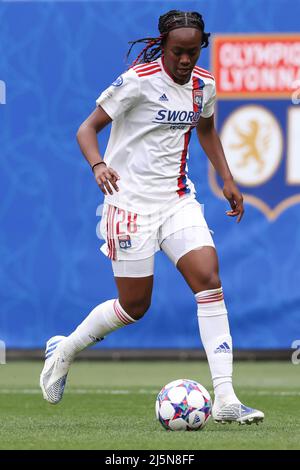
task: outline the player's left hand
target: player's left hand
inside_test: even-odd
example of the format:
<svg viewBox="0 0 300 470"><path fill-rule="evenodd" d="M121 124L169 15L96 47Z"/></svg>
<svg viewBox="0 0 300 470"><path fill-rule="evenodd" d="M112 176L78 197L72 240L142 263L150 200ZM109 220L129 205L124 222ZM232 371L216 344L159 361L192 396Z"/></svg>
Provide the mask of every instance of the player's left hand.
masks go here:
<svg viewBox="0 0 300 470"><path fill-rule="evenodd" d="M239 223L243 216L244 212L243 197L241 193L233 180L225 180L223 188L223 193L226 198L229 202L231 207L231 211L226 211L226 215L230 217L237 217L237 223Z"/></svg>

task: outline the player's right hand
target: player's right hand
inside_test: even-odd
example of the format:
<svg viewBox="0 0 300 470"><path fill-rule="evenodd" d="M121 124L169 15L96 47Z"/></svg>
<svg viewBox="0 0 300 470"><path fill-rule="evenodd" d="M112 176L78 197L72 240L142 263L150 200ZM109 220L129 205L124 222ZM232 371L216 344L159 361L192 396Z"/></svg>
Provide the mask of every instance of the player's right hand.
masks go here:
<svg viewBox="0 0 300 470"><path fill-rule="evenodd" d="M116 182L120 179L120 177L117 172L110 167L107 167L106 164L100 164L102 165L97 165L94 170L94 174L96 181L102 192L106 195L108 193L112 195L113 193L112 187L113 188L119 192L119 188Z"/></svg>

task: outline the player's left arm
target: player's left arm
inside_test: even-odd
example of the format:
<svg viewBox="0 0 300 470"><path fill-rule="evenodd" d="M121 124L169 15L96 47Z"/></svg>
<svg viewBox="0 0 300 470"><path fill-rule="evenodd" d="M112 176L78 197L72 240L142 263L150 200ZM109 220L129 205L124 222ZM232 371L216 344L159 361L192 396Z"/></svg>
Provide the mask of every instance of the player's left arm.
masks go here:
<svg viewBox="0 0 300 470"><path fill-rule="evenodd" d="M232 210L226 212L227 215L231 217L237 217L237 222L240 222L244 214L243 197L236 184L235 183L227 162L222 145L214 124L214 115L207 118L200 117L197 127L197 133L199 141L204 151L217 172L223 180L223 194L229 202Z"/></svg>

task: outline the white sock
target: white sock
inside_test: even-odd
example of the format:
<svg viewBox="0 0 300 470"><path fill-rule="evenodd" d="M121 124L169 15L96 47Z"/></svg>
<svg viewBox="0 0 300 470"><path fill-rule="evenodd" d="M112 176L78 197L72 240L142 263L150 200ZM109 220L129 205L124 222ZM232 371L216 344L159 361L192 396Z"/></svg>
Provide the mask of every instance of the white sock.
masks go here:
<svg viewBox="0 0 300 470"><path fill-rule="evenodd" d="M112 299L96 306L85 319L76 329L72 334L67 337L63 344L63 349L69 360L73 359L76 353L102 340L107 334L124 326L135 322L135 320L129 316L121 306L118 299Z"/></svg>
<svg viewBox="0 0 300 470"><path fill-rule="evenodd" d="M206 353L211 373L213 383L215 398L215 402L239 402L235 394L232 384L232 365L233 361L232 346L232 340L230 333L227 312L224 300L222 287L200 292L195 295L198 306L198 310L197 315L201 339Z"/></svg>

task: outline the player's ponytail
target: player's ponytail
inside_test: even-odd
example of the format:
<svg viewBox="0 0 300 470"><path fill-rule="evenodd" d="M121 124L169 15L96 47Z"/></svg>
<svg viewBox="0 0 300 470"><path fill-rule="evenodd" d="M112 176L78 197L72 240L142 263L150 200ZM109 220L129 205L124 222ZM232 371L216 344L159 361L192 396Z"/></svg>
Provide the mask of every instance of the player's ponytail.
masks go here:
<svg viewBox="0 0 300 470"><path fill-rule="evenodd" d="M205 26L201 13L195 12L184 12L177 10L172 10L159 17L158 29L161 35L155 38L144 38L128 42L131 44L126 57L128 58L132 49L136 44L145 43L145 46L131 65L131 67L141 63L147 63L155 60L161 56L163 43L166 39L169 32L174 29L186 27L199 29L202 33L202 37L201 48L204 48L208 46L210 33L204 32Z"/></svg>
<svg viewBox="0 0 300 470"><path fill-rule="evenodd" d="M132 67L140 63L145 63L150 62L158 58L161 54L161 48L162 36L155 38L144 38L134 41L129 42L131 45L126 57L128 58L132 49L136 44L141 43L146 43L146 46L145 46L131 65Z"/></svg>

